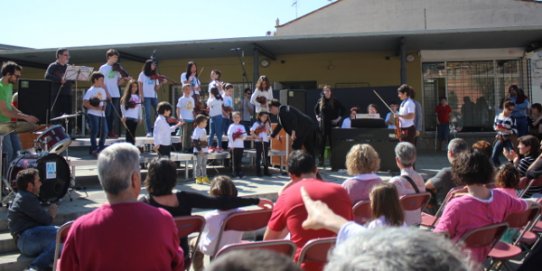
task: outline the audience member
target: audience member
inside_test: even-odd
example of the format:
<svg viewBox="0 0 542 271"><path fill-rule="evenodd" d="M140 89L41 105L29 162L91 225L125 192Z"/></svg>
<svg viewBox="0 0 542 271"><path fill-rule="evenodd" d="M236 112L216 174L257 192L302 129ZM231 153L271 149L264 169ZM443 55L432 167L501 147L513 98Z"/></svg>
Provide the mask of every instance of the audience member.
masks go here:
<svg viewBox="0 0 542 271"><path fill-rule="evenodd" d="M207 271L302 271L290 258L272 251L263 249L261 250L242 250L232 251L214 260L206 270Z"/></svg>
<svg viewBox="0 0 542 271"><path fill-rule="evenodd" d="M399 201L399 195L397 189L393 184L386 183L374 186L370 194L370 200L373 220L367 224L367 228L371 229L374 228L386 226L406 226L404 219L404 214Z"/></svg>
<svg viewBox="0 0 542 271"><path fill-rule="evenodd" d="M412 144L408 142L399 142L395 148L395 156L396 163L401 172L400 175L392 178L388 181L396 186L400 196L418 193L425 192L425 184L421 175L414 170L413 166L416 160L416 147ZM405 211L405 222L409 225L419 225L421 222L421 210L415 210L413 211Z"/></svg>
<svg viewBox="0 0 542 271"><path fill-rule="evenodd" d="M346 163L347 173L354 177L345 180L342 184L354 204L361 200L368 200L371 189L376 185L382 183L382 179L376 174L380 166L380 159L378 154L372 146L368 144L356 144L351 148L346 157Z"/></svg>
<svg viewBox="0 0 542 271"><path fill-rule="evenodd" d="M105 149L99 154L97 163L98 177L106 195L108 203L75 220L69 231L59 263L59 270L184 270L183 252L179 245L177 237L177 229L171 215L162 209L153 207L136 201L141 189L141 179L139 163L139 150L129 143L117 143Z"/></svg>
<svg viewBox="0 0 542 271"><path fill-rule="evenodd" d="M517 134L516 124L513 120L511 115L515 108L515 104L510 101L506 101L503 105L503 111L495 117L494 124L493 128L497 133L495 142L493 148L491 158L495 166L500 166L500 157L503 152L504 147L509 150L513 149L513 145L511 139L512 136Z"/></svg>
<svg viewBox="0 0 542 271"><path fill-rule="evenodd" d="M534 179L539 178L542 174L542 154L540 154L536 159L529 167L527 170L526 175L529 179ZM540 194L542 193L542 186L531 186L527 192L525 193L524 198L527 198L535 196L535 194Z"/></svg>
<svg viewBox="0 0 542 271"><path fill-rule="evenodd" d="M491 143L485 140L479 140L475 142L471 147L473 151L478 151L487 156L489 160L490 159L491 159L492 150L492 146Z"/></svg>
<svg viewBox="0 0 542 271"><path fill-rule="evenodd" d="M38 197L42 183L37 169L23 169L17 173L16 180L18 190L13 201L9 207L7 217L8 223L8 227L17 247L22 254L26 256L35 257L30 264L29 270L47 270L52 266L55 247L55 243L57 228L52 222L57 213L57 204L50 204L46 212L41 206Z"/></svg>
<svg viewBox="0 0 542 271"><path fill-rule="evenodd" d="M495 183L496 189L504 192L515 198L519 197L518 196L516 190L520 180L520 175L518 170L511 164L504 164L497 170L495 178Z"/></svg>
<svg viewBox="0 0 542 271"><path fill-rule="evenodd" d="M518 138L518 149L519 155L512 149L504 149L503 154L508 160L511 163L518 169L520 174L522 177L526 175L526 172L530 165L533 163L540 152L540 142L535 136L531 135L526 135Z"/></svg>
<svg viewBox="0 0 542 271"><path fill-rule="evenodd" d="M352 204L345 190L340 185L319 180L315 177L317 171L314 157L307 153L300 151L294 151L289 158L288 164L292 172L298 172L298 175L304 174L307 178L300 180L293 184L279 196L274 207L273 212L264 235L264 240L282 239L289 231L291 240L296 244L297 248L295 258L297 260L302 247L310 240L318 238L335 236L335 233L325 230L304 230L301 226L307 215L300 193L300 188L303 187L315 198L331 205L334 212L348 220L352 220ZM306 270L319 270L323 267L314 263L302 264L302 268Z"/></svg>

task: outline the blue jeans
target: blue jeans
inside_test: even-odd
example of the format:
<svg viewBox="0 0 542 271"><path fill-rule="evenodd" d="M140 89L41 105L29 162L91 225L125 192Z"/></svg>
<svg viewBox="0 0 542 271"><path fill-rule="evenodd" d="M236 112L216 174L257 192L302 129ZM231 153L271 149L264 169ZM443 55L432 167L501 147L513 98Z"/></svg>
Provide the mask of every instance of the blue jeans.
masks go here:
<svg viewBox="0 0 542 271"><path fill-rule="evenodd" d="M504 148L506 148L510 150L513 149L513 145L511 141L509 140L500 141L502 140L496 140L493 147L492 156L491 158L495 167L499 167L501 163L499 158L502 154Z"/></svg>
<svg viewBox="0 0 542 271"><path fill-rule="evenodd" d="M449 128L449 124L438 124L437 129L437 136L438 140L443 141L448 141L449 139L449 135L450 131Z"/></svg>
<svg viewBox="0 0 542 271"><path fill-rule="evenodd" d="M513 119L516 123L517 133L518 131L517 136L520 137L527 134L528 132L528 121L527 117L513 117Z"/></svg>
<svg viewBox="0 0 542 271"><path fill-rule="evenodd" d="M108 131L107 125L105 117L99 117L94 115L88 114L87 113L87 118L90 130L90 137L91 145L90 152L103 149L104 147L105 141ZM99 146L97 148L96 139L97 137L100 132Z"/></svg>
<svg viewBox="0 0 542 271"><path fill-rule="evenodd" d="M157 98L144 97L144 105L145 115L146 133L151 133L153 132L154 124L154 113L156 112L157 106Z"/></svg>
<svg viewBox="0 0 542 271"><path fill-rule="evenodd" d="M227 118L223 118L222 126L222 130L224 135L227 135L227 132L229 127L233 122L232 120ZM250 130L245 130L248 131Z"/></svg>
<svg viewBox="0 0 542 271"><path fill-rule="evenodd" d="M208 141L208 146L215 146L211 143L213 143L213 138L216 134L217 140L217 146L220 147L222 146L222 125L223 119L222 115L218 115L210 118L210 131Z"/></svg>
<svg viewBox="0 0 542 271"><path fill-rule="evenodd" d="M42 268L46 269L50 267L53 263L55 247L55 241L58 227L54 226L35 226L37 227L30 228L24 231L20 236L17 242L17 246L20 252L24 255L32 257L37 257L29 264L33 267Z"/></svg>
<svg viewBox="0 0 542 271"><path fill-rule="evenodd" d="M7 165L3 165L6 169L12 161L17 157L17 153L20 149L21 151L21 146L19 138L17 133L14 132L4 136L3 141L2 150L6 155L6 161Z"/></svg>

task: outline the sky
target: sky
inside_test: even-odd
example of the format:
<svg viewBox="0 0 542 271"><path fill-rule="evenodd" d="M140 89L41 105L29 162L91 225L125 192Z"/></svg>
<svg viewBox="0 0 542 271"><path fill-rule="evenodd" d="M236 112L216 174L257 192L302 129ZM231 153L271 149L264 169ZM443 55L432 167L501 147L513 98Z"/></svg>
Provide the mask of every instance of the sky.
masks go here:
<svg viewBox="0 0 542 271"><path fill-rule="evenodd" d="M137 0L93 0L89 1L71 0L17 0L5 5L1 17L5 27L1 34L0 43L33 48L50 48L133 43L194 40L265 36L267 31L275 31L275 24L277 17L282 24L296 18L308 13L333 2L329 0L152 0L143 1Z"/></svg>

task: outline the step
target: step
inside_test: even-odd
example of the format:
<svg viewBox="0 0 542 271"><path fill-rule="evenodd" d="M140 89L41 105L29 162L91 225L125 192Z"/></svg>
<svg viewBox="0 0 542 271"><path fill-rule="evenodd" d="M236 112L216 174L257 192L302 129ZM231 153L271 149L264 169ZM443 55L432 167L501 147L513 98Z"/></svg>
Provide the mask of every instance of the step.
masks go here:
<svg viewBox="0 0 542 271"><path fill-rule="evenodd" d="M12 253L0 254L0 271L8 271L23 270L28 267L31 262L34 258L24 256L22 255L18 252L10 252Z"/></svg>
<svg viewBox="0 0 542 271"><path fill-rule="evenodd" d="M10 233L8 232L2 232L4 233L0 233L0 254L15 252L19 251L18 250L14 241Z"/></svg>

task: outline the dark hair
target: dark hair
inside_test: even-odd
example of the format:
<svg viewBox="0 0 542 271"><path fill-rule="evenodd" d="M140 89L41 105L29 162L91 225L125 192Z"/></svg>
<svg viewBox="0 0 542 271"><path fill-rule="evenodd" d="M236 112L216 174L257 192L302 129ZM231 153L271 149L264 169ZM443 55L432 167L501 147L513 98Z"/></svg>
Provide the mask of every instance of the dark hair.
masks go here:
<svg viewBox="0 0 542 271"><path fill-rule="evenodd" d="M475 184L487 184L492 182L493 174L493 167L488 157L480 152L463 152L456 157L452 163L452 173L455 180L458 184L470 185Z"/></svg>
<svg viewBox="0 0 542 271"><path fill-rule="evenodd" d="M359 112L359 108L355 106L350 108L350 113L354 111L354 112L358 113Z"/></svg>
<svg viewBox="0 0 542 271"><path fill-rule="evenodd" d="M194 126L198 126L201 122L209 120L207 116L202 114L198 114L195 119L194 122Z"/></svg>
<svg viewBox="0 0 542 271"><path fill-rule="evenodd" d="M530 149L529 153L524 156L529 156L535 158L539 155L540 151L540 142L538 138L532 135L525 135L518 138L518 144L521 143L526 146L530 147Z"/></svg>
<svg viewBox="0 0 542 271"><path fill-rule="evenodd" d="M299 176L303 174L315 172L316 168L315 160L313 156L305 152L300 150L296 150L291 153L288 158L288 172L295 176Z"/></svg>
<svg viewBox="0 0 542 271"><path fill-rule="evenodd" d="M212 94L215 98L215 99L219 100L223 100L222 96L221 96L219 91L217 87L212 87L210 90L210 94Z"/></svg>
<svg viewBox="0 0 542 271"><path fill-rule="evenodd" d="M115 49L110 49L106 51L106 59L107 59L112 56L120 56L119 52Z"/></svg>
<svg viewBox="0 0 542 271"><path fill-rule="evenodd" d="M442 97L439 97L439 101L446 100L448 99L444 96L440 96Z"/></svg>
<svg viewBox="0 0 542 271"><path fill-rule="evenodd" d="M150 196L157 196L168 195L172 193L172 189L175 187L177 174L176 173L176 164L170 160L157 158L148 163L148 172L145 181L145 185Z"/></svg>
<svg viewBox="0 0 542 271"><path fill-rule="evenodd" d="M188 81L188 77L189 78L191 74L191 70L193 65L196 65L197 68L197 64L193 61L189 61L187 64L187 66L186 77ZM198 78L198 72L197 69L194 76L197 78Z"/></svg>
<svg viewBox="0 0 542 271"><path fill-rule="evenodd" d="M34 183L35 176L39 175L39 171L37 169L31 168L27 168L29 169L24 169L18 172L16 176L16 182L18 190L22 190L26 191L29 183L35 184Z"/></svg>
<svg viewBox="0 0 542 271"><path fill-rule="evenodd" d="M474 151L480 152L483 154L487 156L487 158L490 158L492 154L492 147L491 143L485 140L480 140L476 142L472 145L473 152Z"/></svg>
<svg viewBox="0 0 542 271"><path fill-rule="evenodd" d="M258 113L257 116L257 120L261 122L260 118L264 115L268 115L268 119L267 119L266 123L270 122L269 115L270 114L266 111L262 111Z"/></svg>
<svg viewBox="0 0 542 271"><path fill-rule="evenodd" d="M218 77L219 80L221 77L221 71L217 69L212 70L211 72L216 74Z"/></svg>
<svg viewBox="0 0 542 271"><path fill-rule="evenodd" d="M153 61L155 60L149 59L147 59L144 64L142 70L145 75L150 77L151 76L155 74L156 74L156 69L154 70L152 70L152 66L153 62L155 64L157 63Z"/></svg>
<svg viewBox="0 0 542 271"><path fill-rule="evenodd" d="M515 107L515 103L509 100L505 100L507 101L504 101L503 106L503 108L514 107Z"/></svg>
<svg viewBox="0 0 542 271"><path fill-rule="evenodd" d="M64 53L68 51L68 49L66 48L60 48L56 50L56 56L57 58Z"/></svg>
<svg viewBox="0 0 542 271"><path fill-rule="evenodd" d="M495 180L495 184L497 187L508 188L513 188L515 189L519 183L521 177L520 173L513 164L509 163L501 165L496 173Z"/></svg>
<svg viewBox="0 0 542 271"><path fill-rule="evenodd" d="M268 106L271 107L279 107L281 106L280 102L276 99L271 99L273 100L268 101Z"/></svg>
<svg viewBox="0 0 542 271"><path fill-rule="evenodd" d="M247 92L252 92L252 89L250 88L245 88L244 91L245 95Z"/></svg>
<svg viewBox="0 0 542 271"><path fill-rule="evenodd" d="M536 109L540 112L542 112L542 105L539 103L535 103L531 105L531 109Z"/></svg>
<svg viewBox="0 0 542 271"><path fill-rule="evenodd" d="M1 69L2 76L5 76L9 74L12 75L14 75L16 71L22 71L22 66L21 66L16 63L12 61L6 61L8 62L4 62Z"/></svg>
<svg viewBox="0 0 542 271"><path fill-rule="evenodd" d="M384 216L387 222L391 226L402 226L404 222L404 213L399 201L399 195L397 190L394 184L384 183L373 187L370 193L370 202L373 219L377 219L381 216Z"/></svg>
<svg viewBox="0 0 542 271"><path fill-rule="evenodd" d="M252 250L234 250L223 255L215 259L205 270L212 271L222 271L226 270L233 271L301 271L301 268L293 262L291 258L273 251L264 249L254 249Z"/></svg>
<svg viewBox="0 0 542 271"><path fill-rule="evenodd" d="M101 78L104 78L104 75L100 72L96 71L91 74L91 82L94 83L96 83L94 82Z"/></svg>
<svg viewBox="0 0 542 271"><path fill-rule="evenodd" d="M237 197L238 193L238 191L231 179L230 177L224 175L220 175L213 178L211 183L210 185L209 194L215 197Z"/></svg>
<svg viewBox="0 0 542 271"><path fill-rule="evenodd" d="M139 87L139 86L138 82L132 79L126 85L124 89L124 92L121 98L120 103L124 106L126 110L129 108L129 103L132 93L131 94L132 86L133 85L135 84L138 89ZM134 94L139 96L139 92L137 90Z"/></svg>
<svg viewBox="0 0 542 271"><path fill-rule="evenodd" d="M234 86L230 83L225 83L224 88L226 90L232 88L234 88Z"/></svg>
<svg viewBox="0 0 542 271"><path fill-rule="evenodd" d="M402 84L397 90L399 92L404 93L408 96L406 97L412 97L413 95L413 90L410 86L406 84Z"/></svg>
<svg viewBox="0 0 542 271"><path fill-rule="evenodd" d="M172 106L168 102L162 101L164 102L160 102L157 106L157 110L158 114L162 115L167 111L172 111Z"/></svg>

